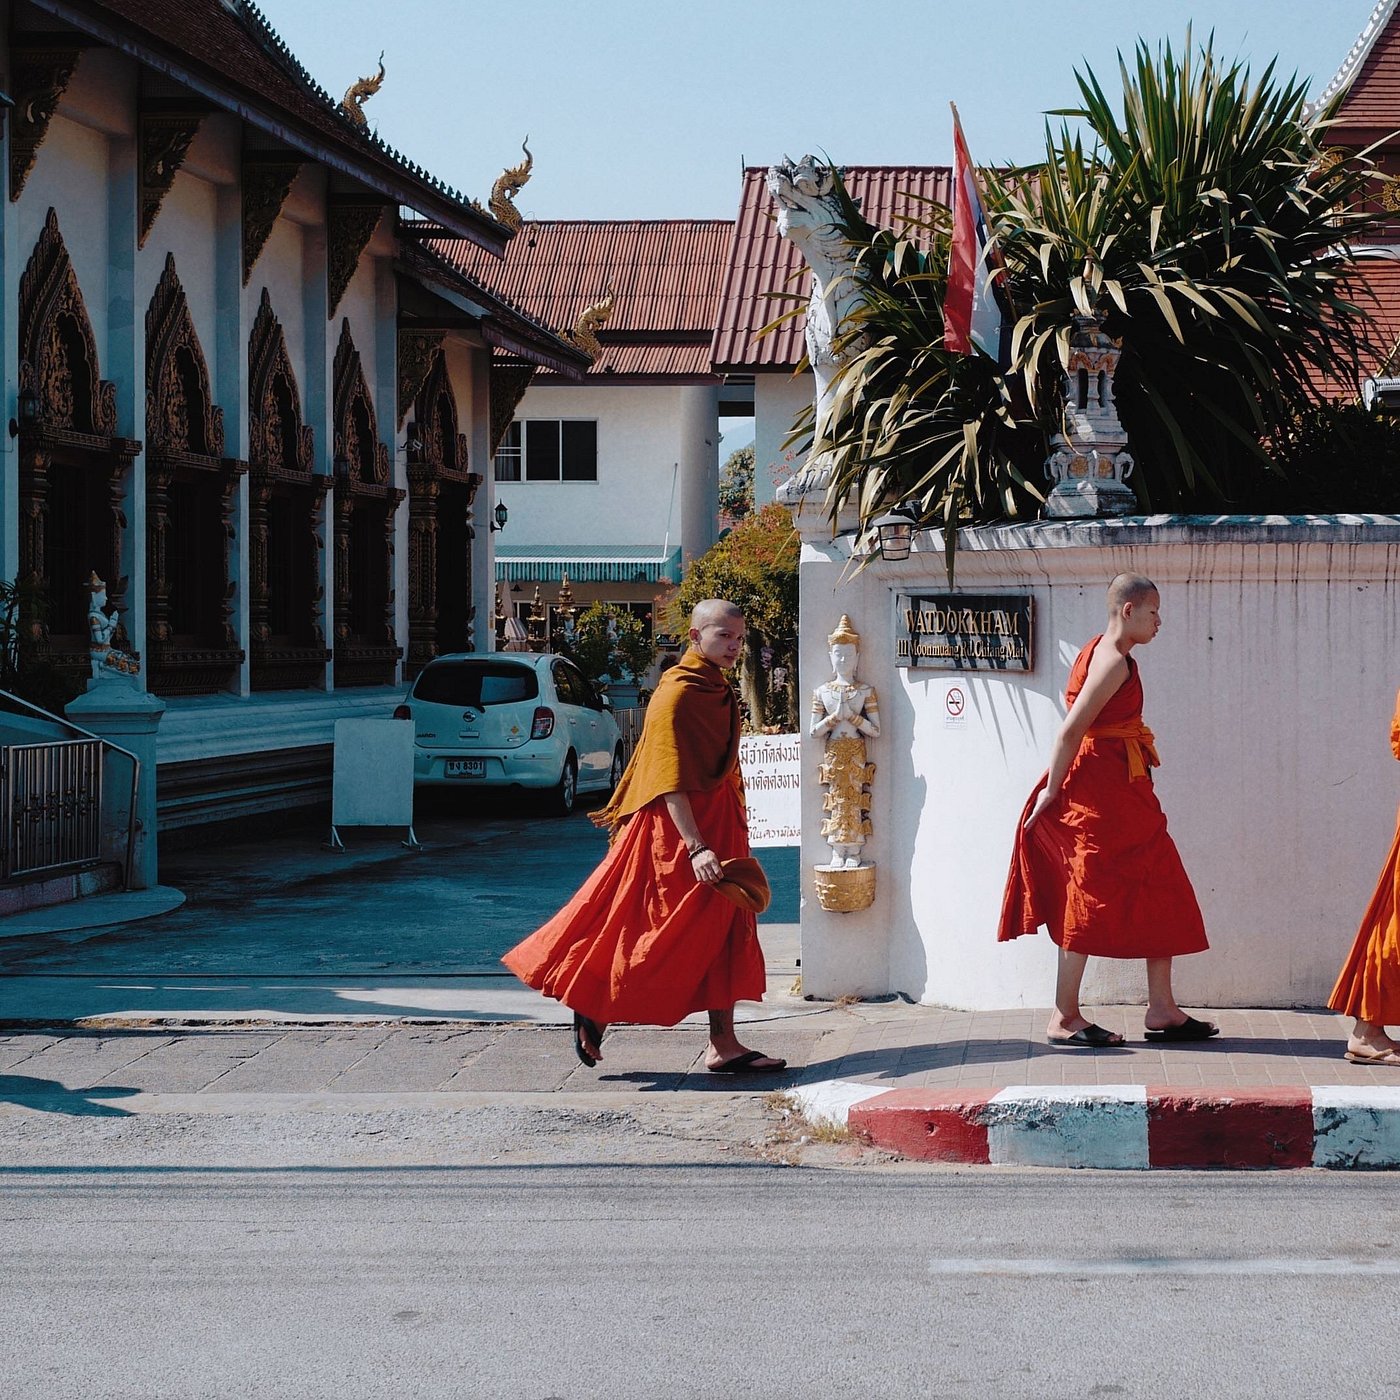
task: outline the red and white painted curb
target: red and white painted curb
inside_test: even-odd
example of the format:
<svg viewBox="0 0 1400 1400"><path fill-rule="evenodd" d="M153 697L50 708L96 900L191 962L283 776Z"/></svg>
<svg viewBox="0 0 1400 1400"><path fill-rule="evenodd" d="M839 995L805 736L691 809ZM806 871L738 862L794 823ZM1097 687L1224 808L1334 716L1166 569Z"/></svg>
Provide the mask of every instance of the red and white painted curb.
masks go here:
<svg viewBox="0 0 1400 1400"><path fill-rule="evenodd" d="M949 1163L1097 1168L1400 1169L1400 1086L1220 1089L1133 1085L1027 1086L967 1091L889 1090L860 1082L831 1080L792 1090L808 1118L835 1121L875 1145L908 1158Z"/></svg>

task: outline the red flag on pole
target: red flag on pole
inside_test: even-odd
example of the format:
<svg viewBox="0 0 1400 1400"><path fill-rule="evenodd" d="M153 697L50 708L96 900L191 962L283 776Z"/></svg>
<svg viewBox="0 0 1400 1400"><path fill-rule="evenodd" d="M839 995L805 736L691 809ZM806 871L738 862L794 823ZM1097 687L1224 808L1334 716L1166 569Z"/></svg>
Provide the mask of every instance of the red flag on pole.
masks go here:
<svg viewBox="0 0 1400 1400"><path fill-rule="evenodd" d="M990 245L990 236L973 166L954 105L953 225L944 308L945 348L951 352L971 355L976 348L994 360L1000 359L1004 314L994 286L1005 267L994 245Z"/></svg>

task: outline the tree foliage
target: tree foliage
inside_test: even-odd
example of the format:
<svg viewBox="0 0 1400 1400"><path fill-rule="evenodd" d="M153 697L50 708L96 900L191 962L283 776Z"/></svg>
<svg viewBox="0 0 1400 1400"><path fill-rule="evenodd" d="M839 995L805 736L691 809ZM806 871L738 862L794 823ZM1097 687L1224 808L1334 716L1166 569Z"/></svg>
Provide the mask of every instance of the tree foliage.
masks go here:
<svg viewBox="0 0 1400 1400"><path fill-rule="evenodd" d="M722 517L736 524L753 513L755 506L754 486L755 450L753 443L732 451L719 471L719 507Z"/></svg>
<svg viewBox="0 0 1400 1400"><path fill-rule="evenodd" d="M795 705L799 540L788 510L771 503L741 523L703 555L693 560L670 606L673 630L683 634L690 611L705 598L723 598L736 604L744 613L747 635L740 667L740 687L754 727L777 724L789 727L796 724ZM788 677L784 686L773 685L773 674L780 670Z"/></svg>
<svg viewBox="0 0 1400 1400"><path fill-rule="evenodd" d="M567 646L568 653L594 685L618 681L630 675L632 684L638 684L656 659L657 649L647 633L642 620L629 610L599 601L585 610L575 624L573 635Z"/></svg>

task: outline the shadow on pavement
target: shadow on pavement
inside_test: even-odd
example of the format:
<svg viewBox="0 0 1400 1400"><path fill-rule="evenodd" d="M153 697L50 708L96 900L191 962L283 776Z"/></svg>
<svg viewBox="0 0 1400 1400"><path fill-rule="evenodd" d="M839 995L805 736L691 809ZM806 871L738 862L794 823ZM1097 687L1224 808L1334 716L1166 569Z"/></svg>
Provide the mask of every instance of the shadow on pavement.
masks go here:
<svg viewBox="0 0 1400 1400"><path fill-rule="evenodd" d="M132 1096L140 1092L137 1088L103 1085L81 1090L69 1090L58 1081L4 1073L0 1078L0 1100L38 1111L74 1116L99 1116L120 1117L133 1116L129 1110L97 1100Z"/></svg>

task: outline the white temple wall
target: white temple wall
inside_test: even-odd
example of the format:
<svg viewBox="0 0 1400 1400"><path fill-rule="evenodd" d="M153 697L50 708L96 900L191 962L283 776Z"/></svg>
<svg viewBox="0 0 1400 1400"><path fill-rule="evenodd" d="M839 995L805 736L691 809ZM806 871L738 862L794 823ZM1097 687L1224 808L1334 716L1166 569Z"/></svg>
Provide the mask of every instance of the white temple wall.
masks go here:
<svg viewBox="0 0 1400 1400"><path fill-rule="evenodd" d="M65 118L61 111L53 119L18 203L19 264L22 272L42 232L50 207L55 209L60 230L71 259L96 340L102 377L112 378L108 365L108 318L110 137Z"/></svg>
<svg viewBox="0 0 1400 1400"><path fill-rule="evenodd" d="M686 404L692 386L596 385L530 387L516 411L516 419L597 419L598 475L596 482L496 482L496 496L506 501L510 514L506 544L547 546L593 544L600 545L674 549L682 544L686 495L683 467L717 455L717 416L708 421L708 432Z"/></svg>
<svg viewBox="0 0 1400 1400"><path fill-rule="evenodd" d="M1154 643L1138 650L1150 725L1164 764L1154 775L1168 821L1201 903L1212 948L1177 962L1177 994L1191 1006L1319 1004L1325 1000L1371 893L1393 831L1400 773L1389 752L1388 731L1400 669L1400 521L1384 516L1365 526L1312 521L1185 525L1162 518L972 531L958 550L956 592L1030 594L1034 605L1035 665L1032 673L895 668L895 592L948 593L941 552L930 547L904 564L876 563L841 583L850 547L814 526L805 532L802 569L801 676L805 694L830 674L825 638L845 611L862 635L860 676L878 690L883 734L868 745L876 770L867 857L879 866L876 903L864 913L825 914L812 895L811 866L826 859L815 743L803 759L803 989L817 997L901 992L927 1003L977 1009L1051 1004L1055 950L1045 933L998 946L994 939L1016 821L1063 718L1063 690L1074 655L1104 624L1104 588L1117 571L1144 571L1161 586L1164 628ZM1084 996L1088 1005L1144 1000L1143 964L1092 959ZM948 719L944 698L955 684L966 698L961 721Z"/></svg>

